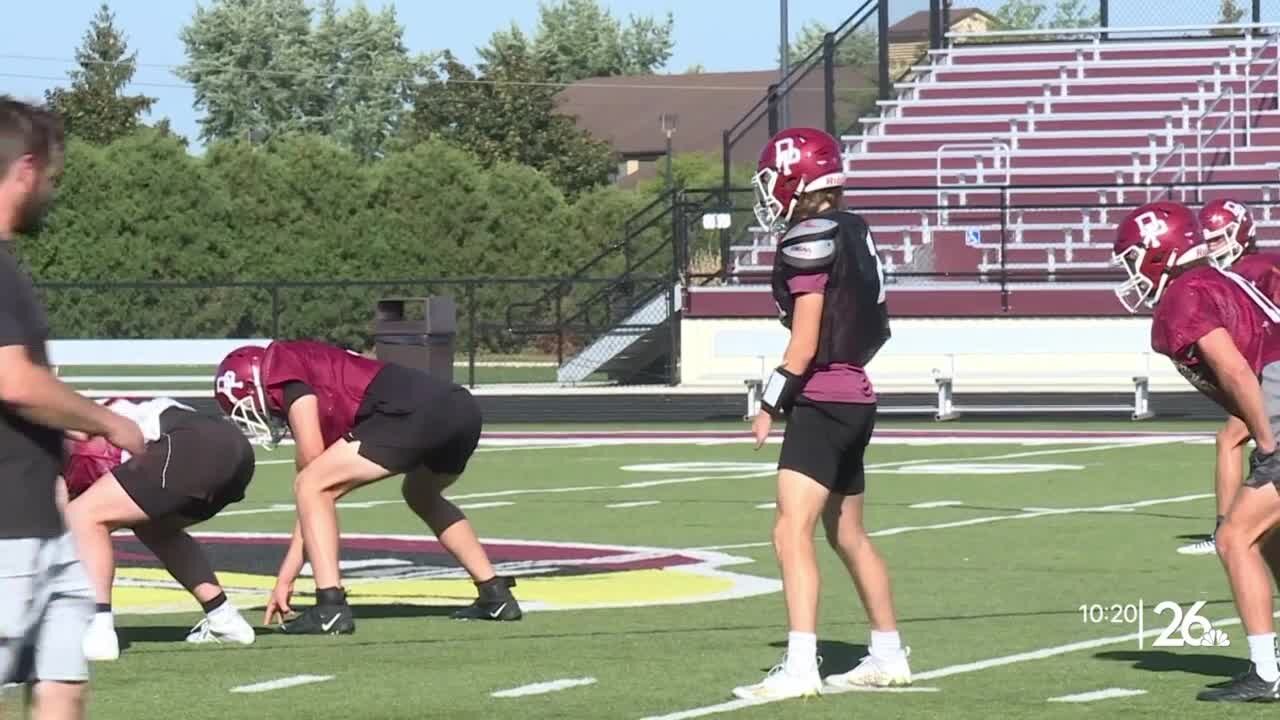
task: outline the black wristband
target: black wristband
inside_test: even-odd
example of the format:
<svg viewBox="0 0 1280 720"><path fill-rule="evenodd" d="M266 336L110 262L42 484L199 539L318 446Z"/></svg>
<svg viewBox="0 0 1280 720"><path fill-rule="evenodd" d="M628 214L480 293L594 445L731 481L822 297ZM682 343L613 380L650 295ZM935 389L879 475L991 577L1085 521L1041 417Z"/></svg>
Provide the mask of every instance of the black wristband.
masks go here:
<svg viewBox="0 0 1280 720"><path fill-rule="evenodd" d="M774 417L784 416L790 412L803 386L803 377L790 372L783 366L779 366L767 378L763 388L761 404L763 409Z"/></svg>

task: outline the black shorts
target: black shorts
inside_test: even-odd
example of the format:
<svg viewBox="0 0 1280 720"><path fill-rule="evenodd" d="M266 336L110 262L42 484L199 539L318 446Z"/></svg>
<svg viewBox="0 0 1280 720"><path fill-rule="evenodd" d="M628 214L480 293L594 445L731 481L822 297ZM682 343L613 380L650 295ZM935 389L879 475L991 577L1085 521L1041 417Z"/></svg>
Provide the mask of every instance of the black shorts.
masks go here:
<svg viewBox="0 0 1280 720"><path fill-rule="evenodd" d="M791 470L810 477L834 493L847 496L862 494L865 490L864 455L874 430L877 406L873 404L829 403L818 403L801 398L791 412L786 428L778 465L779 469Z"/></svg>
<svg viewBox="0 0 1280 720"><path fill-rule="evenodd" d="M242 430L226 419L170 407L161 414L160 423L162 435L158 440L148 444L146 452L115 468L114 475L126 492L152 521L172 516L198 522L210 519L228 505L242 500L255 468L255 454Z"/></svg>
<svg viewBox="0 0 1280 720"><path fill-rule="evenodd" d="M482 430L482 416L477 402L466 389L431 377L425 373L396 365L389 365L378 373L367 389L348 439L360 442L359 455L394 473L404 473L422 467L438 474L461 475L477 446Z"/></svg>

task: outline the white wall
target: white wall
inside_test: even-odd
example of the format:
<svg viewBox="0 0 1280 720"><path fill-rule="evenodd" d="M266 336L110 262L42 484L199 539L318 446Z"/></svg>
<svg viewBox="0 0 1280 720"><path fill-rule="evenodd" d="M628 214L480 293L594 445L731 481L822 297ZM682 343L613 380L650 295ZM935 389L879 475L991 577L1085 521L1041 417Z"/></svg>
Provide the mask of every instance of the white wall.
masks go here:
<svg viewBox="0 0 1280 720"><path fill-rule="evenodd" d="M250 345L264 347L272 341L268 339L213 339L105 340L53 340L49 342L50 363L56 366L61 365L217 365L226 354L239 347Z"/></svg>
<svg viewBox="0 0 1280 720"><path fill-rule="evenodd" d="M884 391L925 392L932 386L934 369L955 373L957 391L1112 391L1131 387L1133 375L1150 376L1153 391L1190 390L1168 361L1150 352L1150 320L1146 318L1030 319L903 319L892 320L893 335L868 368L874 382ZM789 333L774 319L691 319L682 321L681 375L683 384L741 386L744 379L755 378L780 363Z"/></svg>

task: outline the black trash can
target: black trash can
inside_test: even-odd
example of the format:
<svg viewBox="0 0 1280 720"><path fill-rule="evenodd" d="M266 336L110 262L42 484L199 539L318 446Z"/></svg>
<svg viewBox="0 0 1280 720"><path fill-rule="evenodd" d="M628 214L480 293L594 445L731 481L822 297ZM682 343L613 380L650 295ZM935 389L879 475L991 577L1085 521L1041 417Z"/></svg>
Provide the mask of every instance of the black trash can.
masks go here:
<svg viewBox="0 0 1280 720"><path fill-rule="evenodd" d="M373 331L376 355L379 360L425 371L435 377L453 382L454 345L457 330L456 317L456 304L452 298L431 296L423 298L391 298L379 300L376 305Z"/></svg>

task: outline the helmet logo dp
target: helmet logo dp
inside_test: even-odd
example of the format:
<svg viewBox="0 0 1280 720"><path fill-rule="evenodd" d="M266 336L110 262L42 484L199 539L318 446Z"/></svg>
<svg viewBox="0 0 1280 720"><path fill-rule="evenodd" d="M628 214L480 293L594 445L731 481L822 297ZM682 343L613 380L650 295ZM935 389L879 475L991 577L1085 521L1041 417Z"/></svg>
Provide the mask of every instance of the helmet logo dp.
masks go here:
<svg viewBox="0 0 1280 720"><path fill-rule="evenodd" d="M234 402L239 399L235 396L234 390L242 390L245 386L243 382L238 380L236 375L232 370L228 370L215 379L215 389L218 394L223 395L229 398Z"/></svg>
<svg viewBox="0 0 1280 720"><path fill-rule="evenodd" d="M796 144L794 139L790 137L785 137L775 141L775 159L777 167L783 176L790 176L792 173L792 167L803 159L802 153Z"/></svg>
<svg viewBox="0 0 1280 720"><path fill-rule="evenodd" d="M1137 225L1145 246L1151 248L1159 248L1161 244L1160 240L1169 230L1168 224L1154 212L1150 211L1139 215L1134 220Z"/></svg>

